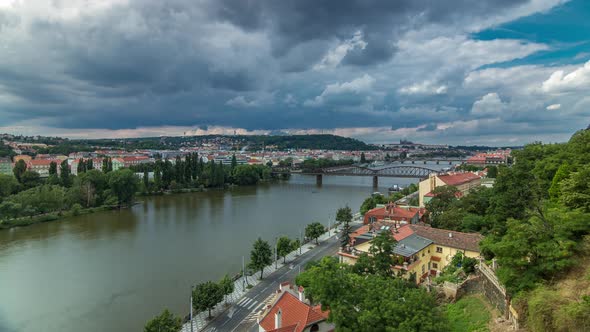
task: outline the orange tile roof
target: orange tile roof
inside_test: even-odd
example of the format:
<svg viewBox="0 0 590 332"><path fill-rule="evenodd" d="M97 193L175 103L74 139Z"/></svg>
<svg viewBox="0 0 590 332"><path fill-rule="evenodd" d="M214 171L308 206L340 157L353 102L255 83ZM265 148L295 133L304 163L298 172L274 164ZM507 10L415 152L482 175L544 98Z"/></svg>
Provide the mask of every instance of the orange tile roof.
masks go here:
<svg viewBox="0 0 590 332"><path fill-rule="evenodd" d="M308 325L322 321L328 318L329 312L327 311L321 311L321 308L316 307L312 307L302 302L295 296L288 292L283 292L279 298L265 316L259 323L262 328L267 331L285 332L287 331L302 332ZM280 308L281 312L281 329L275 329L275 315Z"/></svg>

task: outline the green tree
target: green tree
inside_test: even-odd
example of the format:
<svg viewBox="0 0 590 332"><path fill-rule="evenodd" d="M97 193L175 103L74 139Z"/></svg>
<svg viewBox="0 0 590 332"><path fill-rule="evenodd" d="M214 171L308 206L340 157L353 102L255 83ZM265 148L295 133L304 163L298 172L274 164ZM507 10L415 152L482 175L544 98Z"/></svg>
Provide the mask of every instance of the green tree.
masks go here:
<svg viewBox="0 0 590 332"><path fill-rule="evenodd" d="M242 185L253 185L258 183L260 179L260 175L256 169L253 165L239 165L235 167L233 173L233 177L235 184Z"/></svg>
<svg viewBox="0 0 590 332"><path fill-rule="evenodd" d="M77 165L77 174L80 174L85 172L86 170L86 165L87 165L84 159L79 159Z"/></svg>
<svg viewBox="0 0 590 332"><path fill-rule="evenodd" d="M496 178L498 173L498 170L497 166L487 166L488 170L487 173L487 177L490 178Z"/></svg>
<svg viewBox="0 0 590 332"><path fill-rule="evenodd" d="M0 174L0 200L1 202L1 198L9 196L16 193L17 192L19 188L19 184L15 177L11 175L8 175Z"/></svg>
<svg viewBox="0 0 590 332"><path fill-rule="evenodd" d="M263 279L263 274L264 268L272 263L272 250L270 244L259 237L255 242L251 251L250 256L250 261L249 265L252 269L256 270L260 270L260 279Z"/></svg>
<svg viewBox="0 0 590 332"><path fill-rule="evenodd" d="M223 300L224 295L223 290L219 284L211 281L209 281L197 285L193 291L193 307L196 311L200 312L208 309L208 316L210 320L212 318L211 314L211 310L219 303Z"/></svg>
<svg viewBox="0 0 590 332"><path fill-rule="evenodd" d="M431 192L435 196L426 204L426 208L429 214L430 220L433 227L441 227L442 219L441 221L442 216L449 207L457 200L456 196L457 188L453 186L441 186L436 188Z"/></svg>
<svg viewBox="0 0 590 332"><path fill-rule="evenodd" d="M361 165L362 164L368 163L367 162L364 152L361 152L360 161Z"/></svg>
<svg viewBox="0 0 590 332"><path fill-rule="evenodd" d="M319 244L318 238L325 232L325 228L324 227L321 223L317 222L313 222L313 223L307 225L305 229L305 236L310 239L315 239L316 243L316 244L320 245Z"/></svg>
<svg viewBox="0 0 590 332"><path fill-rule="evenodd" d="M145 192L150 192L149 180L148 171L146 170L144 170L143 177L143 184Z"/></svg>
<svg viewBox="0 0 590 332"><path fill-rule="evenodd" d="M235 286L234 282L230 276L226 274L220 281L219 284L221 289L224 296L228 296L234 292Z"/></svg>
<svg viewBox="0 0 590 332"><path fill-rule="evenodd" d="M50 163L49 172L49 176L57 176L57 163L53 161Z"/></svg>
<svg viewBox="0 0 590 332"><path fill-rule="evenodd" d="M561 203L567 207L574 209L581 208L586 212L590 212L590 165L586 165L576 172L570 174L569 178L562 180L561 182L559 195Z"/></svg>
<svg viewBox="0 0 590 332"><path fill-rule="evenodd" d="M70 170L67 160L63 160L60 166L60 177L62 184L64 187L68 187L71 185L71 181Z"/></svg>
<svg viewBox="0 0 590 332"><path fill-rule="evenodd" d="M144 328L144 332L177 332L181 330L182 326L181 319L170 313L168 309L166 309L159 315L154 317L154 318L147 322Z"/></svg>
<svg viewBox="0 0 590 332"><path fill-rule="evenodd" d="M351 238L350 237L351 232L352 234L352 230L350 225L348 221L346 221L343 226L342 229L340 239L340 244L342 248L346 248L346 247L350 242Z"/></svg>
<svg viewBox="0 0 590 332"><path fill-rule="evenodd" d="M93 158L92 160L91 158L86 160L86 171L94 169Z"/></svg>
<svg viewBox="0 0 590 332"><path fill-rule="evenodd" d="M371 245L369 251L373 259L376 273L385 277L393 277L393 271L392 267L394 266L395 262L394 250L397 242L394 238L391 232L388 230L380 232L371 242Z"/></svg>
<svg viewBox="0 0 590 332"><path fill-rule="evenodd" d="M27 188L32 188L40 185L42 181L41 180L40 175L36 172L28 170L26 170L21 177L21 182L24 188L29 189Z"/></svg>
<svg viewBox="0 0 590 332"><path fill-rule="evenodd" d="M26 170L27 170L27 166L24 160L20 159L15 163L15 165L13 169L13 173L15 177L19 183L22 183L22 177Z"/></svg>
<svg viewBox="0 0 590 332"><path fill-rule="evenodd" d="M109 173L108 183L111 190L117 197L118 206L122 206L124 204L130 204L133 202L135 194L138 188L138 180L134 173L129 169L122 169Z"/></svg>
<svg viewBox="0 0 590 332"><path fill-rule="evenodd" d="M286 236L282 236L281 238L280 236L277 242L277 254L279 257L283 257L284 261L285 264L286 262L286 255L288 255L293 249L293 244L291 240L287 237Z"/></svg>
<svg viewBox="0 0 590 332"><path fill-rule="evenodd" d="M347 205L345 207L341 208L338 209L336 215L336 220L340 223L348 223L352 222L353 215L352 212L351 208Z"/></svg>
<svg viewBox="0 0 590 332"><path fill-rule="evenodd" d="M232 155L231 164L231 169L234 170L237 166L237 160L235 154Z"/></svg>

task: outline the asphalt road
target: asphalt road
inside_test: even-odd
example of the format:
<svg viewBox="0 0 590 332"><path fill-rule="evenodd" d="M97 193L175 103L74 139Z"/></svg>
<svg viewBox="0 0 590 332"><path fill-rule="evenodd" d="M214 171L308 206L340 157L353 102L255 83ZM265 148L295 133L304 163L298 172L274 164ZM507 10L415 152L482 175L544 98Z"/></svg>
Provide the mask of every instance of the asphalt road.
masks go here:
<svg viewBox="0 0 590 332"><path fill-rule="evenodd" d="M307 263L314 260L318 260L325 256L332 256L337 254L339 247L339 241L337 235L321 242L319 246L290 262L264 279L257 285L252 288L238 303L233 305L223 314L215 318L203 331L210 332L226 331L230 332L237 331L258 331L256 319L256 315L264 305L270 303L274 294L282 282L289 281L293 283L299 271L303 269Z"/></svg>

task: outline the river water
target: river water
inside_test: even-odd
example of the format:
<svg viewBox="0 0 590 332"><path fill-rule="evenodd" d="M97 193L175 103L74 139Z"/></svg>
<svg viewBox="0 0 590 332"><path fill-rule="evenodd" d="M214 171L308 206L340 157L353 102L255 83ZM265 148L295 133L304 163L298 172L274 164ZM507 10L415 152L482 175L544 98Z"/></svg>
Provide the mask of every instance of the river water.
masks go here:
<svg viewBox="0 0 590 332"><path fill-rule="evenodd" d="M95 332L110 331L141 331L146 321L166 308L179 315L189 311L190 285L208 280L219 280L225 273L234 274L241 270L242 255L248 257L251 245L258 236L273 243L276 236L283 235L296 238L305 225L313 221L320 221L327 225L337 209L347 204L357 211L363 199L374 191L371 177L324 177L322 187L315 186L315 177L295 175L289 180L250 187L241 187L225 190L142 198L142 203L126 210L101 212L28 227L0 231L0 332L28 331ZM418 179L404 179L380 178L380 191L384 192L394 183L404 186Z"/></svg>

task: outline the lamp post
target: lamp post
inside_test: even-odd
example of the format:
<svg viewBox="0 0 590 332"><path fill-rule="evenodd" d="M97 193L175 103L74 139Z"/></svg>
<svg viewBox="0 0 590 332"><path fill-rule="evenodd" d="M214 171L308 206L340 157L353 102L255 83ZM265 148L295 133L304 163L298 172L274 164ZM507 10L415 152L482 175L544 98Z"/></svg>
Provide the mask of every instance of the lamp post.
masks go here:
<svg viewBox="0 0 590 332"><path fill-rule="evenodd" d="M279 268L278 267L278 237L275 237L275 269Z"/></svg>
<svg viewBox="0 0 590 332"><path fill-rule="evenodd" d="M194 285L191 285L191 289L190 304L190 324L191 332L194 332L193 325L193 297Z"/></svg>
<svg viewBox="0 0 590 332"><path fill-rule="evenodd" d="M245 256L243 256L242 259L242 290L246 289L245 288L246 277L245 270Z"/></svg>
<svg viewBox="0 0 590 332"><path fill-rule="evenodd" d="M300 229L300 241L299 252L300 256L302 254L303 238L303 231L304 230Z"/></svg>

